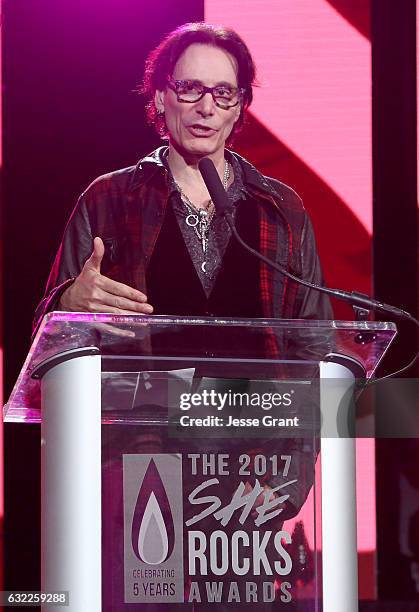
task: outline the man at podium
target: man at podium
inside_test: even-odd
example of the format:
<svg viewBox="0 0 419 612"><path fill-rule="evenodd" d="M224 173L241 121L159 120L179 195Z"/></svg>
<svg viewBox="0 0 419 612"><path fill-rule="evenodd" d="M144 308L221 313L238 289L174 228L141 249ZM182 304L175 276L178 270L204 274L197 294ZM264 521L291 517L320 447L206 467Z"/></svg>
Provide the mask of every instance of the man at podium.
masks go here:
<svg viewBox="0 0 419 612"><path fill-rule="evenodd" d="M211 159L233 206L233 218L239 233L249 245L299 277L318 284L323 281L311 223L299 197L292 189L278 180L266 177L241 156L226 147L243 124L245 112L252 102L255 66L247 46L234 31L204 23L190 23L170 33L148 57L142 89L147 101L148 118L166 143L133 166L100 176L82 193L67 226L49 278L45 296L36 310L35 330L46 312L54 310L125 314L302 319L332 319L329 300L321 294L290 282L244 250L232 236L226 219L217 212L198 168L201 158ZM308 493L306 488L293 503L295 514ZM210 606L214 611L225 607Z"/></svg>
<svg viewBox="0 0 419 612"><path fill-rule="evenodd" d="M297 194L289 187L277 180L265 177L247 161L226 147L243 124L245 111L252 101L252 88L255 78L255 65L247 47L234 31L202 23L185 24L167 36L148 57L142 90L147 99L148 118L167 143L132 166L98 177L82 194L68 223L49 278L44 298L36 310L35 329L46 312L54 309L122 314L153 314L332 319L328 298L319 293L289 282L278 272L272 272L233 240L226 220L217 213L198 168L198 161L206 156L212 160L232 203L235 223L243 238L253 247L298 276L320 284L322 277L311 223Z"/></svg>

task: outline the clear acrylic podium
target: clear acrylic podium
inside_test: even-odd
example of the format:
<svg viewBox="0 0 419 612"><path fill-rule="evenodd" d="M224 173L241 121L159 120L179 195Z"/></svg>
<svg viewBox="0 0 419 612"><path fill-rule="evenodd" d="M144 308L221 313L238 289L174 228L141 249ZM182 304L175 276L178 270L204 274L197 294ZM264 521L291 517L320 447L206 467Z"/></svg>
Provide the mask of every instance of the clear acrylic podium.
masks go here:
<svg viewBox="0 0 419 612"><path fill-rule="evenodd" d="M175 318L55 312L45 316L5 410L5 420L23 423L42 422L42 591L69 591L69 610L96 612L103 610L229 610L243 603L262 610L290 609L352 612L358 609L355 486L355 450L351 406L354 381L370 377L396 334L395 324L366 322Z"/></svg>

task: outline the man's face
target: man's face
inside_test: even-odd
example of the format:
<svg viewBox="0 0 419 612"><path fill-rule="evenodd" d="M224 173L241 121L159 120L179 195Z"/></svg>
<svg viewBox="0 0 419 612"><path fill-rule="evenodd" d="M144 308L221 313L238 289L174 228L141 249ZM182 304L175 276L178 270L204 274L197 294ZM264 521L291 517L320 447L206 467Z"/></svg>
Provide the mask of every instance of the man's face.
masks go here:
<svg viewBox="0 0 419 612"><path fill-rule="evenodd" d="M178 101L176 93L168 87L164 92L156 92L155 99L156 106L159 111L164 111L166 124L169 134L170 143L185 157L194 157L215 156L224 150L225 143L240 115L241 105L226 109L221 108L216 105L210 93L206 93L201 100L191 103ZM176 64L172 76L172 80L180 80L197 81L208 87L213 87L217 85L228 85L232 87L237 87L237 63L234 57L222 49L204 44L192 44L182 54Z"/></svg>

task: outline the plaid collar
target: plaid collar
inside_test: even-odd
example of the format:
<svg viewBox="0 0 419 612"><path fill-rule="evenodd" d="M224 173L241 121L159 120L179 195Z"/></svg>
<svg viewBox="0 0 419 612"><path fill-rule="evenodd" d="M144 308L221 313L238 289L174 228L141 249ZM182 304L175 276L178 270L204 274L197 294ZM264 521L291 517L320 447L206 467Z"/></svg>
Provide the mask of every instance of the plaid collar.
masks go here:
<svg viewBox="0 0 419 612"><path fill-rule="evenodd" d="M133 191L148 181L157 173L161 173L166 175L169 171L164 161L168 151L168 146L162 146L157 149L139 161L135 168L128 191ZM252 188L259 192L263 192L268 196L283 199L270 185L263 175L251 164L246 160L235 152L227 150L227 155L231 157L233 168L236 161L240 166L245 190ZM171 187L169 191L173 191Z"/></svg>

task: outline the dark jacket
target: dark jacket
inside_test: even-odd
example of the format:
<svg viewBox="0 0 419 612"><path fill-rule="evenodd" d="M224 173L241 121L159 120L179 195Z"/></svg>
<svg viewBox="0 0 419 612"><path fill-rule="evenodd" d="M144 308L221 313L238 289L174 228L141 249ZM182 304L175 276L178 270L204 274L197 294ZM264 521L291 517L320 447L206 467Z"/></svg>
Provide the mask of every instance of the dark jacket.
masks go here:
<svg viewBox="0 0 419 612"><path fill-rule="evenodd" d="M147 293L145 273L163 222L168 199L167 171L161 159L167 147L161 147L132 166L99 177L81 195L68 223L47 284L45 295L35 311L34 331L46 313L56 308L60 295L79 273L93 249L93 238L100 235L105 245L105 255L101 270L104 275ZM243 158L233 153L241 165L244 185L250 194L261 203L258 209L261 252L296 275L316 283L323 282L312 226L299 196L289 187L277 180L265 177ZM332 319L332 313L328 299L319 293L297 285L261 263L260 268L260 294L264 318L289 318Z"/></svg>

